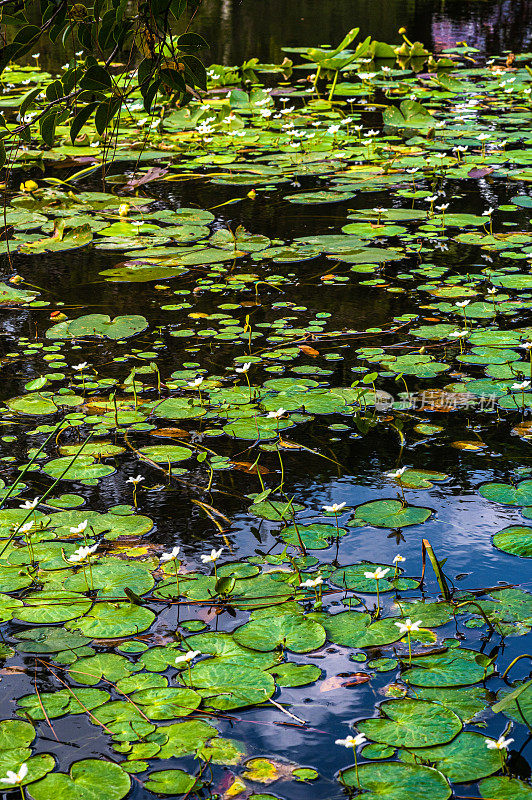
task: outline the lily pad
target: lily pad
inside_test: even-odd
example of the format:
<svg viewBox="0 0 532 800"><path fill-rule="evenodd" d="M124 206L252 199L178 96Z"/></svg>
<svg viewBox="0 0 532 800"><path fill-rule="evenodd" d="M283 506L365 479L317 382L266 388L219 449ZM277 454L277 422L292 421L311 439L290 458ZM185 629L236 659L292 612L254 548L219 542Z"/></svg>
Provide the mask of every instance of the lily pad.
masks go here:
<svg viewBox="0 0 532 800"><path fill-rule="evenodd" d="M168 770L161 770L150 773L149 777L145 784L146 789L156 794L169 795L185 795L190 793L198 783L198 779L179 769L170 769Z"/></svg>
<svg viewBox="0 0 532 800"><path fill-rule="evenodd" d="M386 796L394 800L416 800L422 797L431 798L431 800L447 800L451 795L451 789L445 777L435 769L423 766L402 764L398 762L383 762L385 763L363 764L358 769L358 780L355 768L340 771L340 779L343 784L349 787L358 788L358 781L364 792L364 800L380 800Z"/></svg>
<svg viewBox="0 0 532 800"><path fill-rule="evenodd" d="M500 531L493 536L493 545L500 550L523 558L532 558L532 527L514 525L516 526L510 526Z"/></svg>
<svg viewBox="0 0 532 800"><path fill-rule="evenodd" d="M353 521L347 524L364 525L387 528L400 528L423 523L433 514L432 510L428 508L406 505L397 500L386 499L382 500L370 501L356 508Z"/></svg>
<svg viewBox="0 0 532 800"><path fill-rule="evenodd" d="M370 739L374 741L393 746L411 748L426 748L445 743L450 741L462 730L462 724L458 716L449 709L437 704L424 701L405 699L387 701L380 706L382 717L377 719L367 719L356 724L358 729Z"/></svg>
<svg viewBox="0 0 532 800"><path fill-rule="evenodd" d="M248 648L263 651L268 651L280 646L293 652L302 653L318 649L325 641L325 631L321 625L300 614L277 614L273 616L261 617L253 620L236 629L233 633L233 637L237 643Z"/></svg>
<svg viewBox="0 0 532 800"><path fill-rule="evenodd" d="M121 800L128 794L131 783L129 776L123 771L119 765L109 761L97 759L86 759L74 763L70 769L69 774L59 773L52 773L36 783L32 784L30 792L33 800L48 800L52 797L56 800L70 800L74 797L78 800Z"/></svg>
<svg viewBox="0 0 532 800"><path fill-rule="evenodd" d="M50 339L75 339L90 336L104 337L115 340L128 338L141 332L149 326L145 317L138 315L129 315L121 316L111 319L108 315L98 314L91 314L80 317L76 320L61 322L49 329L45 335Z"/></svg>
<svg viewBox="0 0 532 800"><path fill-rule="evenodd" d="M407 752L401 751L400 756L401 760L411 763L425 763L435 767L453 783L468 783L485 777L499 770L501 766L500 753L495 749L490 749L486 747L485 735L474 732L462 732L450 743L434 747L413 748Z"/></svg>

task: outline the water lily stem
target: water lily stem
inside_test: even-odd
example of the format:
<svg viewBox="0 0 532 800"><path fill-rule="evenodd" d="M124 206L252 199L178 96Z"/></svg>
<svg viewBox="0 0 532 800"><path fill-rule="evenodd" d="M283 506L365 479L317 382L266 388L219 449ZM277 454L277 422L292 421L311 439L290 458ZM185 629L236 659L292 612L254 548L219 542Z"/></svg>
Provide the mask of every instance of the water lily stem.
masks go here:
<svg viewBox="0 0 532 800"><path fill-rule="evenodd" d="M357 758L356 745L353 745L353 750L355 762L355 769L357 784L357 785L360 790L360 784L358 768L358 762Z"/></svg>
<svg viewBox="0 0 532 800"><path fill-rule="evenodd" d="M277 441L277 451L280 463L281 469L281 482L279 486L279 490L282 491L284 484L284 466L281 454L279 449L279 445Z"/></svg>
<svg viewBox="0 0 532 800"><path fill-rule="evenodd" d="M174 564L176 580L177 594L177 598L179 595L179 576L177 563L177 559L174 559Z"/></svg>
<svg viewBox="0 0 532 800"><path fill-rule="evenodd" d="M512 660L504 672L501 676L501 679L504 680L515 663L524 658L527 658L532 660L532 654L528 654L524 653L526 654L521 654Z"/></svg>
<svg viewBox="0 0 532 800"><path fill-rule="evenodd" d="M338 69L335 73L335 74L330 92L328 98L329 102L331 102L333 97L336 86L336 85L338 78L339 73Z"/></svg>

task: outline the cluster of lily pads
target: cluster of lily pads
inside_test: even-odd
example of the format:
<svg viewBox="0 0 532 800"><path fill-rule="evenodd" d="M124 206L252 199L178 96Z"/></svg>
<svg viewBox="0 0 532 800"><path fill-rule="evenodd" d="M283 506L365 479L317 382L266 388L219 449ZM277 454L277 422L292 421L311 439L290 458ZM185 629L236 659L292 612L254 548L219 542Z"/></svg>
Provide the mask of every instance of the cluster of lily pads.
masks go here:
<svg viewBox="0 0 532 800"><path fill-rule="evenodd" d="M435 509L411 499L449 483L447 472L398 464L415 459L414 449L451 446L465 457L485 449L483 438L496 425L501 453L512 445L524 466L477 486L479 497L531 520L532 487L525 455L532 432L532 325L529 139L532 116L532 54L475 63L472 49L459 45L437 60L417 42L391 46L370 39L351 49L352 33L337 49L300 48L303 64L247 65L244 85L234 85L243 72L214 66L207 95L181 110L165 104L149 119L135 98L121 120L104 188L93 186L110 145L89 125L73 144L59 126L54 146L23 145L14 154L2 249L11 277L0 285L0 300L8 320L2 419L5 429L0 492L0 603L5 671L30 678L0 730L1 784L36 800L74 797L122 800L134 784L155 795L273 798L292 792L292 782L312 782L315 794L331 792L331 775L286 757L253 752L238 724L274 712L275 721L355 750L335 777L347 792L373 798L447 800L461 784L472 784L485 800L526 800L532 790L523 762L532 720L532 683L523 671L532 624L532 596L523 587L503 585L458 590L428 541ZM387 493L351 508L344 501L320 508L298 496L291 476L297 465L322 464L352 475L341 454L371 434L388 438L398 468L379 474ZM313 728L301 709L303 693L371 685L363 717L342 721L344 738ZM56 253L95 258L91 288L119 289L112 301L67 303L39 271ZM165 493L192 509L203 526L201 557L156 543L161 518L151 504ZM419 535L420 567L398 552L375 562L355 558L359 534L388 529L398 542ZM76 760L66 772L56 759L62 723L83 724L104 756ZM0 103L16 112L28 90L53 79L36 69L13 66ZM494 554L532 558L532 526L511 524L493 536ZM263 528L266 545L236 559L235 513ZM331 675L330 654L348 656L357 673ZM276 236L252 225L274 208ZM451 415L461 420L462 437L447 423Z"/></svg>

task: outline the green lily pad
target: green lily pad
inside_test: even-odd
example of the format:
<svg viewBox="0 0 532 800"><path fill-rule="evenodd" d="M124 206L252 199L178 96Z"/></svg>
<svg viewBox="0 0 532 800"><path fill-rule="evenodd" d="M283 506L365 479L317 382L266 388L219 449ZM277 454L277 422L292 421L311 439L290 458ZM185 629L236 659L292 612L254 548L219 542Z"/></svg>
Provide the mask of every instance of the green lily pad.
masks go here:
<svg viewBox="0 0 532 800"><path fill-rule="evenodd" d="M71 629L81 631L92 638L110 639L132 635L143 632L149 628L155 619L155 613L146 608L128 603L99 603L85 616L67 623Z"/></svg>
<svg viewBox="0 0 532 800"><path fill-rule="evenodd" d="M60 773L49 774L44 778L31 786L31 797L35 800L48 800L52 797L56 800L70 800L74 797L78 800L121 800L128 794L131 783L129 776L123 771L119 765L108 761L97 759L87 759L73 763L68 774Z"/></svg>
<svg viewBox="0 0 532 800"><path fill-rule="evenodd" d="M480 797L490 800L497 798L497 800L529 800L531 791L530 785L516 778L511 778L503 776L497 776L483 779L479 784Z"/></svg>
<svg viewBox="0 0 532 800"><path fill-rule="evenodd" d="M501 766L500 752L486 747L485 735L474 732L462 732L450 743L434 747L413 748L407 752L401 750L400 759L409 763L424 763L435 767L453 783L468 783L486 777L499 770Z"/></svg>
<svg viewBox="0 0 532 800"><path fill-rule="evenodd" d="M283 541L295 547L300 546L300 538L306 549L314 550L325 549L329 547L334 539L338 536L344 536L347 532L345 528L341 528L337 529L335 525L317 524L306 525L290 526L282 532L281 537Z"/></svg>
<svg viewBox="0 0 532 800"><path fill-rule="evenodd" d="M37 392L13 398L7 401L6 404L10 410L20 414L41 416L44 415L55 414L58 410L57 406L50 397L46 397Z"/></svg>
<svg viewBox="0 0 532 800"><path fill-rule="evenodd" d="M116 317L112 320L108 315L98 314L91 314L80 317L76 320L61 322L47 330L46 337L50 339L56 339L83 338L89 336L103 337L115 340L128 338L141 332L149 326L145 317L138 315L128 315Z"/></svg>
<svg viewBox="0 0 532 800"><path fill-rule="evenodd" d="M201 696L196 692L187 688L173 687L149 688L134 692L131 698L133 702L140 706L146 715L152 720L168 720L189 715L201 704Z"/></svg>
<svg viewBox="0 0 532 800"><path fill-rule="evenodd" d="M81 658L77 660L75 666L69 668L69 673L70 677L77 682L84 685L96 685L104 678L114 683L138 671L140 667L122 656L112 653L97 653L96 655L86 658Z"/></svg>
<svg viewBox="0 0 532 800"><path fill-rule="evenodd" d="M5 751L0 756L0 768L4 773L8 770L18 772L24 762L27 767L27 774L20 784L20 786L26 786L42 779L55 768L55 760L53 756L49 754L40 754L31 756L31 750L19 749ZM14 759L8 761L11 755ZM10 786L9 788L13 789L16 787Z"/></svg>
<svg viewBox="0 0 532 800"><path fill-rule="evenodd" d="M319 667L309 664L298 665L293 663L288 662L279 665L268 670L275 678L277 685L281 687L294 687L305 686L313 683L320 678L322 671Z"/></svg>
<svg viewBox="0 0 532 800"><path fill-rule="evenodd" d="M353 611L346 611L333 615L329 615L321 613L314 615L324 627L329 640L337 644L347 647L358 648L383 646L400 640L403 635L399 631L395 619L383 619L373 622L369 614Z"/></svg>
<svg viewBox="0 0 532 800"><path fill-rule="evenodd" d="M185 460L191 457L192 451L188 448L175 445L153 445L141 448L139 452L141 453L151 460L157 463L173 463Z"/></svg>
<svg viewBox="0 0 532 800"><path fill-rule="evenodd" d="M482 496L489 500L503 504L521 506L532 505L532 480L524 480L515 485L500 483L486 483L480 486L479 491Z"/></svg>
<svg viewBox="0 0 532 800"><path fill-rule="evenodd" d="M380 707L382 717L375 719L367 719L357 723L358 729L370 739L381 743L399 747L414 748L419 747L426 748L446 743L452 740L462 730L462 724L458 716L449 709L434 703L403 698L399 700L393 700L383 703Z"/></svg>
<svg viewBox="0 0 532 800"><path fill-rule="evenodd" d="M465 722L470 722L474 717L485 709L487 705L487 692L483 687L453 688L443 688L419 687L417 686L412 689L416 698L439 703L449 708Z"/></svg>
<svg viewBox="0 0 532 800"><path fill-rule="evenodd" d="M381 800L386 797L395 800L417 800L423 796L432 800L447 800L451 795L451 789L445 777L435 769L423 766L402 764L398 762L384 762L386 763L364 764L358 768L358 779L354 767L346 770L342 770L340 774L340 782L349 787L358 788L358 781L364 793L365 800Z"/></svg>
<svg viewBox="0 0 532 800"><path fill-rule="evenodd" d="M63 592L59 594L55 591L41 591L26 595L23 607L15 610L14 617L24 622L35 624L50 624L72 620L88 612L92 605L92 600L88 599L82 595L74 592Z"/></svg>
<svg viewBox="0 0 532 800"><path fill-rule="evenodd" d="M195 754L197 750L205 745L205 743L217 736L218 732L213 726L202 720L185 720L187 721L172 724L164 727L164 738L159 753L159 757L165 759Z"/></svg>
<svg viewBox="0 0 532 800"><path fill-rule="evenodd" d="M97 590L99 598L115 598L126 597L125 586L138 595L146 594L153 586L155 582L149 570L144 564L132 561L124 561L109 557L102 559L97 563L92 565L91 570L86 573L82 570L70 575L64 582L64 588L71 591L82 592L87 590L87 578L90 588Z"/></svg>
<svg viewBox="0 0 532 800"><path fill-rule="evenodd" d="M27 712L33 720L42 720L46 719L43 708L49 718L61 717L67 714L78 714L94 710L108 701L110 696L107 692L95 689L77 689L75 695L66 689L47 693L42 692L38 698L36 694L25 695L17 701L19 706L23 711L18 713Z"/></svg>
<svg viewBox="0 0 532 800"><path fill-rule="evenodd" d="M423 656L415 656L412 661L412 666L404 672L402 676L404 680L413 685L431 687L439 686L444 687L450 687L471 685L479 682L492 673L494 668L483 654L467 649L455 648L442 653Z"/></svg>
<svg viewBox="0 0 532 800"><path fill-rule="evenodd" d="M365 573L370 572L374 573L378 567L388 570L386 575L379 579L379 589L380 593L391 591L395 588L414 588L419 585L417 581L400 577L394 580L394 568L384 564L376 564L369 562L350 565L335 570L330 577L330 581L336 586L353 591L368 593L377 593L377 587L376 581L373 577L369 578L365 578Z"/></svg>
<svg viewBox="0 0 532 800"><path fill-rule="evenodd" d="M190 793L198 783L198 779L179 769L170 769L151 772L145 784L146 789L156 794L171 795L185 795Z"/></svg>
<svg viewBox="0 0 532 800"><path fill-rule="evenodd" d="M97 462L95 458L91 456L82 454L75 459L69 456L64 456L53 460L44 465L43 472L49 475L53 478L60 478L64 480L80 480L78 481L98 479L112 474L116 471L114 467Z"/></svg>
<svg viewBox="0 0 532 800"><path fill-rule="evenodd" d="M262 617L253 620L236 629L233 633L233 637L237 643L248 648L263 651L273 650L277 647L281 646L293 652L303 653L318 649L325 643L325 631L321 625L300 614L277 614L273 616Z"/></svg>
<svg viewBox="0 0 532 800"><path fill-rule="evenodd" d="M492 540L495 547L504 552L524 558L532 558L532 527L514 525L516 526L510 526L500 531L494 535Z"/></svg>
<svg viewBox="0 0 532 800"><path fill-rule="evenodd" d="M202 695L204 703L207 707L223 710L228 710L253 705L267 701L273 694L275 690L275 682L273 676L260 670L249 667L238 666L234 663L212 663L204 661L192 668L190 678L186 674L182 675L182 681L191 686Z"/></svg>
<svg viewBox="0 0 532 800"><path fill-rule="evenodd" d="M393 528L400 528L423 523L433 514L432 510L428 508L406 505L397 500L386 499L382 500L370 501L356 508L353 521L355 525L371 525L376 527Z"/></svg>

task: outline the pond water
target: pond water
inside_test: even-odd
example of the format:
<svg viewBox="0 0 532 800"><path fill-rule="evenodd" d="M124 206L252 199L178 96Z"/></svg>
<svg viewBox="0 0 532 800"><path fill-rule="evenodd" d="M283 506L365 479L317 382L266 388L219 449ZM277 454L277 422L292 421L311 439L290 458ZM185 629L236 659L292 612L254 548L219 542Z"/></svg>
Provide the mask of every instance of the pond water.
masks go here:
<svg viewBox="0 0 532 800"><path fill-rule="evenodd" d="M139 102L122 119L114 159L102 184L101 152L93 128L75 148L60 136L43 158L37 148L17 152L9 186L3 247L2 488L0 567L4 718L22 720L17 729L0 725L0 772L28 763L27 796L36 800L77 796L83 789L77 761L101 800L158 797L342 798L359 787L370 800L464 797L521 800L530 796L532 688L497 713L490 707L530 670L530 657L509 664L531 650L532 434L531 209L532 69L529 2L295 2L235 3L207 2L196 18L215 64L229 66L253 57L270 66L241 74L215 66L205 103L169 111L144 146L146 122ZM406 53L380 61L367 51L337 78L317 70L294 49L336 43L357 24L365 36L400 45L399 26L407 27ZM371 744L358 748L356 776L353 750L334 743L359 730ZM12 76L14 98L40 77L36 68ZM483 739L513 738L506 762ZM409 616L422 627L407 635L395 623ZM40 67L53 70L56 58L43 50ZM199 650L191 669L175 658ZM138 160L143 183L133 183L134 159ZM429 52L407 52L418 39ZM19 506L39 497L37 509Z"/></svg>

